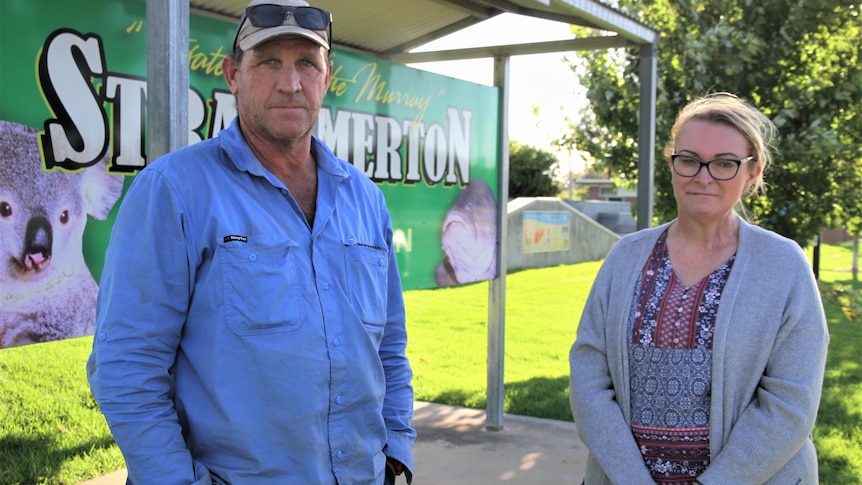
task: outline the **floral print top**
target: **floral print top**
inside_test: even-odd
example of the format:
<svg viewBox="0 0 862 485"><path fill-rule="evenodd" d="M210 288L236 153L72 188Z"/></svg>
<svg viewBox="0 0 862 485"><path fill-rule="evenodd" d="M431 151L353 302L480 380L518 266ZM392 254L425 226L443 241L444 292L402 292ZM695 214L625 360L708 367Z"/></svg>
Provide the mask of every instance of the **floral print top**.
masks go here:
<svg viewBox="0 0 862 485"><path fill-rule="evenodd" d="M629 347L629 361L631 380L632 432L646 464L657 484L689 485L709 466L709 419L712 340L720 298L734 261L733 255L712 273L690 287L686 287L675 275L667 250L665 232L658 240L638 279L634 304L629 317L630 340Z"/></svg>

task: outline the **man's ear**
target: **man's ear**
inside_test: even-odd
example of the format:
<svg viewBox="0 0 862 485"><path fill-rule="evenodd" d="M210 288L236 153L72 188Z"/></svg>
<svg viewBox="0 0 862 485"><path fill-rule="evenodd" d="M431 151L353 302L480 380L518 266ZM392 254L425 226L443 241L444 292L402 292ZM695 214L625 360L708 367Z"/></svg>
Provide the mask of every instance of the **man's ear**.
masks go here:
<svg viewBox="0 0 862 485"><path fill-rule="evenodd" d="M225 55L222 62L222 68L224 77L231 92L236 95L238 90L237 83L237 77L238 67L235 58L231 55Z"/></svg>
<svg viewBox="0 0 862 485"><path fill-rule="evenodd" d="M333 71L333 63L330 59L327 62L327 71L325 77L323 92L323 96L325 97L329 90L330 86L331 79Z"/></svg>

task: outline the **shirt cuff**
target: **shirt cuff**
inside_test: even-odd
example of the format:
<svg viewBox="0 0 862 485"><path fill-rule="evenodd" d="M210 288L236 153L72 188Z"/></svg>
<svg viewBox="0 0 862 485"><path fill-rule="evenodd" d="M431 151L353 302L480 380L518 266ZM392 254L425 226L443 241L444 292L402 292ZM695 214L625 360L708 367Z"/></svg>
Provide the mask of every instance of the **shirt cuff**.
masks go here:
<svg viewBox="0 0 862 485"><path fill-rule="evenodd" d="M412 476L414 467L413 456L413 445L415 440L415 436L410 436L400 433L390 432L388 435L388 441L383 450L384 454L388 457L398 460L405 468L405 474L408 479L409 484L412 480Z"/></svg>

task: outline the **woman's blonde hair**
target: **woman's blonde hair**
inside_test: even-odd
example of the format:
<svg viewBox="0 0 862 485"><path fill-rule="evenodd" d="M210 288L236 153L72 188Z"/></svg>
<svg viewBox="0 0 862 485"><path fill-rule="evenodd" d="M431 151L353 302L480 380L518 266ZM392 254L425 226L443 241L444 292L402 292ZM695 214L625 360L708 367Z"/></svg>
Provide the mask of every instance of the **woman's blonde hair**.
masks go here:
<svg viewBox="0 0 862 485"><path fill-rule="evenodd" d="M675 147L677 135L684 124L692 120L700 120L713 122L726 125L736 129L748 140L754 160L749 164L749 169L753 171L759 166L763 169L747 192L752 195L764 189L764 182L763 175L772 162L778 131L773 122L759 110L743 99L733 94L724 92L716 92L694 100L684 107L679 113L670 133L670 141L665 150L665 156L670 164L670 157Z"/></svg>

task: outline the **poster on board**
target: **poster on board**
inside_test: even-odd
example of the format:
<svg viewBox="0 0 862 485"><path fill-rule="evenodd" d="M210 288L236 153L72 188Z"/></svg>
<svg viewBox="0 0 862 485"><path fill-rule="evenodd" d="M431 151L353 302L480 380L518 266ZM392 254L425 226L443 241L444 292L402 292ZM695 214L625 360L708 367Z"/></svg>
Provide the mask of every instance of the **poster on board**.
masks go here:
<svg viewBox="0 0 862 485"><path fill-rule="evenodd" d="M569 252L571 244L569 231L571 222L571 213L562 211L525 211L523 215L522 232L523 236L522 249L524 254L551 252Z"/></svg>
<svg viewBox="0 0 862 485"><path fill-rule="evenodd" d="M146 2L114 0L92 0L59 3L52 0L12 0L0 2L0 236L3 245L0 263L0 348L93 334L98 283L114 217L130 181L146 164ZM336 48L333 74L315 132L340 156L359 168L382 189L391 211L399 266L405 290L474 282L495 278L498 159L498 105L496 88L466 82ZM215 135L235 118L235 102L222 77L221 62L236 32L233 23L194 13L190 14L188 136L190 144Z"/></svg>

